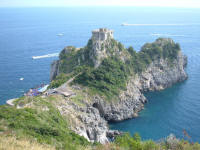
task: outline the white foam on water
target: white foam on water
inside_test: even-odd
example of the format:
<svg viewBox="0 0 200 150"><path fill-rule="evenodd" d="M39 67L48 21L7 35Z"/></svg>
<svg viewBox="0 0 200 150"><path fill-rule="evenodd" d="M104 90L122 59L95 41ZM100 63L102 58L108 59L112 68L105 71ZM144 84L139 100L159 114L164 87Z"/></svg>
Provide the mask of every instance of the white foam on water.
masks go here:
<svg viewBox="0 0 200 150"><path fill-rule="evenodd" d="M24 90L19 90L20 93L24 93Z"/></svg>
<svg viewBox="0 0 200 150"><path fill-rule="evenodd" d="M60 33L58 34L56 35L58 36L64 36L64 33Z"/></svg>
<svg viewBox="0 0 200 150"><path fill-rule="evenodd" d="M38 56L32 56L33 59L39 59L53 57L58 57L59 55L59 53L51 53L53 54L49 54Z"/></svg>
<svg viewBox="0 0 200 150"><path fill-rule="evenodd" d="M153 36L159 36L172 37L184 37L185 35L171 34L162 34L158 33L154 33L150 35Z"/></svg>
<svg viewBox="0 0 200 150"><path fill-rule="evenodd" d="M196 25L200 25L200 24L133 24L123 23L120 25L125 26L187 26Z"/></svg>

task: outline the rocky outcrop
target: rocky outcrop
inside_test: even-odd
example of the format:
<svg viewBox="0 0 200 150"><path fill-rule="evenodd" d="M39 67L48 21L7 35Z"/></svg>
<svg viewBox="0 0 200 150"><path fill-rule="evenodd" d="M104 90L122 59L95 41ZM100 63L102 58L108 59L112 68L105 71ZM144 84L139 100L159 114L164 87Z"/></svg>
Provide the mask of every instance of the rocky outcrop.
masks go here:
<svg viewBox="0 0 200 150"><path fill-rule="evenodd" d="M127 90L121 92L119 101L112 102L108 102L100 97L96 95L91 102L84 98L81 102L85 105L80 106L74 103L67 98L65 102L58 105L61 114L65 115L69 118L70 115L72 119L72 125L71 129L80 135L93 142L96 141L102 143L106 143L113 139L117 135L121 134L120 132L116 131L109 130L107 123L107 121L120 121L132 118L137 117L137 113L142 110L147 100L143 94L143 92L149 91L162 90L168 87L177 82L183 81L187 78L187 74L184 70L185 65L187 64L187 60L185 56L179 51L178 58L172 63L174 64L170 64L165 60L161 59L153 62L146 70L139 75L134 76L129 79L127 86ZM81 90L81 87L75 86L77 90Z"/></svg>
<svg viewBox="0 0 200 150"><path fill-rule="evenodd" d="M50 77L50 81L51 81L56 78L56 77L59 73L59 60L55 60L57 61L54 61L51 65Z"/></svg>
<svg viewBox="0 0 200 150"><path fill-rule="evenodd" d="M168 61L163 59L157 60L150 64L150 66L143 72L139 75L137 75L133 77L131 77L127 85L127 90L122 92L119 97L120 98L118 102L111 102L111 103L104 100L99 97L95 97L93 106L98 109L102 117L103 117L108 121L120 121L131 118L136 117L138 112L143 109L144 103L148 102L147 101L147 100L143 94L143 92L149 91L162 90L168 87L169 87L175 83L183 81L187 79L187 75L184 69L187 63L187 58L180 51L176 60L171 64L168 63Z"/></svg>
<svg viewBox="0 0 200 150"><path fill-rule="evenodd" d="M150 64L148 64L142 72L129 76L126 85L126 90L120 92L117 101L110 101L106 100L100 96L96 95L92 97L88 94L81 102L81 106L70 100L70 97L65 98L65 101L57 105L57 106L61 113L71 119L71 129L77 133L83 136L90 141L95 141L103 143L106 143L113 139L114 135L122 134L117 131L110 131L107 122L115 122L136 117L138 116L138 112L144 108L144 104L148 101L145 97L143 93L149 91L162 90L186 79L187 79L187 75L184 69L187 64L187 57L183 55L178 44L176 44L170 39L158 39L153 43L144 45L143 50L148 50L149 46L155 50L150 51L155 54L155 60L153 57ZM88 45L80 50L73 48L67 48L62 51L60 57L63 53L63 59L68 66L64 66L72 69L78 66L90 64L91 66L89 59L92 60L95 70L100 65L103 59L110 57L117 57L124 63L133 58L129 52L118 42L113 39L112 30L102 30L93 31L93 35L91 40L89 40ZM54 61L51 67L51 79L54 79L59 73L59 61ZM80 92L87 94L86 90L76 85L74 91L75 95ZM160 50L162 53L166 47L168 50L168 57L158 56ZM173 51L177 52L175 56L170 56ZM149 53L149 57L153 55ZM69 56L67 60L65 56ZM73 91L73 86L66 89L72 88ZM176 49L170 49L171 47Z"/></svg>
<svg viewBox="0 0 200 150"><path fill-rule="evenodd" d="M59 102L55 104L59 110L61 114L67 118L68 118L69 126L70 124L72 130L76 132L78 134L85 137L88 141L94 142L107 143L109 142L109 137L108 139L107 133L110 137L114 137L118 132L110 131L107 124L107 121L101 117L99 111L87 102L87 100L83 100L83 104L85 105L78 105L72 101L68 98L60 98L60 100Z"/></svg>
<svg viewBox="0 0 200 150"><path fill-rule="evenodd" d="M111 30L106 29L102 28L95 30L92 31L91 45L91 49L92 49L89 54L90 59L92 60L95 67L98 67L101 63L102 60L107 57L107 50L110 46L111 48L111 41L113 38L113 31Z"/></svg>
<svg viewBox="0 0 200 150"><path fill-rule="evenodd" d="M95 68L97 68L105 58L113 56L115 57L119 57L124 63L129 57L127 56L130 55L126 52L128 51L124 51L122 50L126 48L121 44L121 43L115 40L114 39L113 31L108 29L103 28L101 29L102 28L95 30L92 33L92 37L90 41L91 50L89 53L89 57L92 61L94 65Z"/></svg>

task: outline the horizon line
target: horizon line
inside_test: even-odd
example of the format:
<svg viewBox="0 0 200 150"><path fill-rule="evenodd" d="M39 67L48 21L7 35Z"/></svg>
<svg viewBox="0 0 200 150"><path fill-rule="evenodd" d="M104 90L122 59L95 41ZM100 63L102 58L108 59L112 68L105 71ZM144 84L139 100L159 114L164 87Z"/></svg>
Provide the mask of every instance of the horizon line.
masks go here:
<svg viewBox="0 0 200 150"><path fill-rule="evenodd" d="M0 6L0 8L70 8L68 7L77 8L83 7L82 8L86 7L84 8L89 7L100 7L98 8L103 7L113 7L128 8L126 7L133 8L169 8L184 9L200 9L200 7L191 7L175 6L136 6L132 5L134 6L130 6L126 5L128 6L112 5L98 5L100 6L96 5L73 5L67 6L67 5L65 6Z"/></svg>

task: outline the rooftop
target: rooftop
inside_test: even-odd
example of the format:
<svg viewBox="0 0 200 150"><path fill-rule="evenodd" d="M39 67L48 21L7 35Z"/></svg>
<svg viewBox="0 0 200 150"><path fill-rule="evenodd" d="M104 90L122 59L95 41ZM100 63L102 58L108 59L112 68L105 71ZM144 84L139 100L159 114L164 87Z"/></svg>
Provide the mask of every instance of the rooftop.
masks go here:
<svg viewBox="0 0 200 150"><path fill-rule="evenodd" d="M110 30L106 28L98 28L100 29L96 29L91 32L113 32L113 30Z"/></svg>

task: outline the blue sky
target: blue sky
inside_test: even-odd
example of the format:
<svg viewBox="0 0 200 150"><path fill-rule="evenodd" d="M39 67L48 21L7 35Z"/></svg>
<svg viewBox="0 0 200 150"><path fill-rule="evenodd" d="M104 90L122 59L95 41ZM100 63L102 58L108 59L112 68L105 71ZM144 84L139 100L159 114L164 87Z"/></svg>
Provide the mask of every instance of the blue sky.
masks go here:
<svg viewBox="0 0 200 150"><path fill-rule="evenodd" d="M193 8L200 8L200 0L0 0L0 7L51 7L56 6L54 7L65 6L140 6L149 7L147 6L156 7L174 7Z"/></svg>

